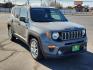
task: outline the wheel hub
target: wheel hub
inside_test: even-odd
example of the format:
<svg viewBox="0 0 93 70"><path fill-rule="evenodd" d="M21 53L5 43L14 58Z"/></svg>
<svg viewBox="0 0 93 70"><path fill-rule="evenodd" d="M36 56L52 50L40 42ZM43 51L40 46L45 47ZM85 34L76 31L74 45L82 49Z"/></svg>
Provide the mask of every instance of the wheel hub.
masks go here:
<svg viewBox="0 0 93 70"><path fill-rule="evenodd" d="M31 44L31 53L34 58L36 58L38 55L38 45L36 41L32 41Z"/></svg>

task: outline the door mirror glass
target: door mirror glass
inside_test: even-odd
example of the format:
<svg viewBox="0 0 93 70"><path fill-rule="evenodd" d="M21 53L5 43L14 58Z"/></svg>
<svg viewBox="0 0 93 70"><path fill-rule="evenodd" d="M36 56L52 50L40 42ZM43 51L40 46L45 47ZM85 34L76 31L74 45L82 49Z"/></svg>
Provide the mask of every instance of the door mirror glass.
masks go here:
<svg viewBox="0 0 93 70"><path fill-rule="evenodd" d="M20 21L25 22L23 23L28 23L29 21L29 19L25 17L20 17Z"/></svg>

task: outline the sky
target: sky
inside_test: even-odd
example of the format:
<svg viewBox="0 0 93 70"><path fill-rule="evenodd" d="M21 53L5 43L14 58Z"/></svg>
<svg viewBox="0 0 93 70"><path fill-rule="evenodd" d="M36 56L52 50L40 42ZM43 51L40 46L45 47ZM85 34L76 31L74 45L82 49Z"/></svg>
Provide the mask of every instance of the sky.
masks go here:
<svg viewBox="0 0 93 70"><path fill-rule="evenodd" d="M69 6L74 6L74 0L56 0L59 1L64 7ZM22 4L26 3L27 0L5 0L6 2L8 1L12 1L14 3L18 4ZM87 5L91 7L93 7L93 0L81 0L84 1L83 5ZM40 0L30 0L31 3L40 3L42 1ZM0 1L0 3L4 2L4 0L1 0ZM45 1L43 0L41 0L43 1ZM48 0L45 0L46 1Z"/></svg>

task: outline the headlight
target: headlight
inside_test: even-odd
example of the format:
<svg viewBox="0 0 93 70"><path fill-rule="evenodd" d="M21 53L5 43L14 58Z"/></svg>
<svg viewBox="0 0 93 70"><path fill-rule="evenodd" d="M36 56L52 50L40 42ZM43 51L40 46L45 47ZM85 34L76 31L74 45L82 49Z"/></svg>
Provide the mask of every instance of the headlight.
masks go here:
<svg viewBox="0 0 93 70"><path fill-rule="evenodd" d="M86 33L86 31L84 30L82 30L82 35L85 35Z"/></svg>
<svg viewBox="0 0 93 70"><path fill-rule="evenodd" d="M54 32L53 34L52 32L52 37L55 41L56 40L59 38L59 33L58 32Z"/></svg>

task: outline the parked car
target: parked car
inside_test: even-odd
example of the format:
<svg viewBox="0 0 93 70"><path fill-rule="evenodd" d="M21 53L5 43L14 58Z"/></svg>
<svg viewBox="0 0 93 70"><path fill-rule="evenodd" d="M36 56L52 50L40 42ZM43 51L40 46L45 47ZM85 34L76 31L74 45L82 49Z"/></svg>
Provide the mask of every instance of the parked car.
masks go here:
<svg viewBox="0 0 93 70"><path fill-rule="evenodd" d="M87 39L86 28L84 26L68 21L66 17L61 13L59 9L48 7L40 7L24 6L17 6L12 8L11 15L7 26L8 28L8 33L10 40L15 40L17 38L26 43L29 47L32 57L36 60L38 60L44 57L56 58L64 56L74 55L85 52L87 49Z"/></svg>

